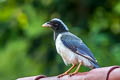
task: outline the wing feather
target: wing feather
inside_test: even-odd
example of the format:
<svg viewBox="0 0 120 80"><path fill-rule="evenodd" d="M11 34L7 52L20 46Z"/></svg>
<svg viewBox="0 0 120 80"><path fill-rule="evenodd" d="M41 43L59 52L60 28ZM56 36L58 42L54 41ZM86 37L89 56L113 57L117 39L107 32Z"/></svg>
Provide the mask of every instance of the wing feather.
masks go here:
<svg viewBox="0 0 120 80"><path fill-rule="evenodd" d="M81 39L71 33L67 34L62 35L61 40L65 46L69 48L69 49L75 53L84 57L95 63L97 63L97 62L89 48L83 43Z"/></svg>

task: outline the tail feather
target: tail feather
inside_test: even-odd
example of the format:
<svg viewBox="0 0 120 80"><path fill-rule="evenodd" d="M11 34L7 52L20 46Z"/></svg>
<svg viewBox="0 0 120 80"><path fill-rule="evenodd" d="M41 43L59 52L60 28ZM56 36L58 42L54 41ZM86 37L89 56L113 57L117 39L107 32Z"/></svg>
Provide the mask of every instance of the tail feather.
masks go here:
<svg viewBox="0 0 120 80"><path fill-rule="evenodd" d="M93 65L92 69L96 68L100 68L100 67L97 62L93 63L95 62L91 62L92 66Z"/></svg>

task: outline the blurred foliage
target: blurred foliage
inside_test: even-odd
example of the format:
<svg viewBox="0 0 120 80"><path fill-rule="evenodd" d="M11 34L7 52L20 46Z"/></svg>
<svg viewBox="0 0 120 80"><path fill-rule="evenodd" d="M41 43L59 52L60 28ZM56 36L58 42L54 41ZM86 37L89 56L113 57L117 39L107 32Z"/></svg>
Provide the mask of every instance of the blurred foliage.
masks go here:
<svg viewBox="0 0 120 80"><path fill-rule="evenodd" d="M42 24L48 20L53 19L51 18L57 17L61 19L67 24L70 29L70 31L83 39L83 40L88 46L94 54L97 59L99 64L101 67L115 65L120 65L120 11L120 1L118 0L0 0L0 80L14 80L19 77L36 75L40 74L44 74L49 76L52 75L56 75L61 73L68 69L71 66L67 67L65 66L61 58L57 53L55 47L55 45L53 39L53 32L49 29L45 29L41 27ZM89 68L83 67L79 70L82 71L87 71L88 69Z"/></svg>

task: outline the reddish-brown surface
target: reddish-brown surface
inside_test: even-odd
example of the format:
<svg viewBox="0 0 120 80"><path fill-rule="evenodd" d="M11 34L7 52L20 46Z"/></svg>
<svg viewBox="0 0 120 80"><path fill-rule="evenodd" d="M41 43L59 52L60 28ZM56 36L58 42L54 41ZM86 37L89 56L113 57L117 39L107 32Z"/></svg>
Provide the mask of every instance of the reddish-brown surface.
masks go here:
<svg viewBox="0 0 120 80"><path fill-rule="evenodd" d="M88 72L79 73L71 77L68 75L65 76L60 78L57 78L57 76L50 77L46 77L42 75L40 76L35 76L22 78L16 79L19 80L34 80L38 77L40 77L42 78L38 80L106 80L106 78L108 74L108 73L113 67L117 67L116 66L112 66L110 67L106 67L102 68L94 69ZM109 75L109 79L107 80L120 80L120 68L116 68L112 70Z"/></svg>

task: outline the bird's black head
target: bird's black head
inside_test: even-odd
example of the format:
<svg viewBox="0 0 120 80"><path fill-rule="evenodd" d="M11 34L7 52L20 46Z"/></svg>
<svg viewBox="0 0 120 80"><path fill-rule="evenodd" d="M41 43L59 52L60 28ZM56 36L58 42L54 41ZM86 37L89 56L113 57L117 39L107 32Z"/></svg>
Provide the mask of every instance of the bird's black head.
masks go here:
<svg viewBox="0 0 120 80"><path fill-rule="evenodd" d="M63 21L57 18L55 18L51 20L50 21L43 24L42 26L45 27L49 27L53 29L53 31L58 32L67 32L68 30L67 26L63 23Z"/></svg>

